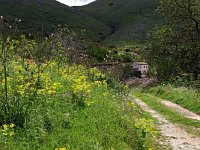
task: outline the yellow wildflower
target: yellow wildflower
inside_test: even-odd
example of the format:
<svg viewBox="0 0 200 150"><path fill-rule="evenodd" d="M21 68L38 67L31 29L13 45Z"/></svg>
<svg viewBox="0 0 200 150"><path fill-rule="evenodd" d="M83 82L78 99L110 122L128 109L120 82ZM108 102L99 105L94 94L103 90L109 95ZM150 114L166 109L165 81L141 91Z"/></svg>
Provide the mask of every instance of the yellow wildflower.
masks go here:
<svg viewBox="0 0 200 150"><path fill-rule="evenodd" d="M62 148L57 148L54 150L68 150L64 147Z"/></svg>
<svg viewBox="0 0 200 150"><path fill-rule="evenodd" d="M107 96L107 92L104 92L103 95L105 98Z"/></svg>
<svg viewBox="0 0 200 150"><path fill-rule="evenodd" d="M8 127L10 127L6 124L4 124L3 127L4 130L8 130Z"/></svg>
<svg viewBox="0 0 200 150"><path fill-rule="evenodd" d="M10 128L12 128L16 126L12 123L11 125L10 123Z"/></svg>
<svg viewBox="0 0 200 150"><path fill-rule="evenodd" d="M8 134L11 136L13 136L15 134L14 131L12 131Z"/></svg>

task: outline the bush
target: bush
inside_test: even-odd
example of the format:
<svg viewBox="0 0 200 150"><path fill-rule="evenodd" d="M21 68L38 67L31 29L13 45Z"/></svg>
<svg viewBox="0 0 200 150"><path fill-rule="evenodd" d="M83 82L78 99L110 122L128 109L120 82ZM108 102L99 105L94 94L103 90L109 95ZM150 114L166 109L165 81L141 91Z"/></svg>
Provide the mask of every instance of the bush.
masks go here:
<svg viewBox="0 0 200 150"><path fill-rule="evenodd" d="M123 69L124 73L124 79L127 79L134 76L135 74L133 69L131 65L132 64L126 64Z"/></svg>
<svg viewBox="0 0 200 150"><path fill-rule="evenodd" d="M134 59L135 58L133 54L129 52L126 52L123 56L123 62L132 62Z"/></svg>
<svg viewBox="0 0 200 150"><path fill-rule="evenodd" d="M117 54L113 54L112 59L114 61L120 61L120 63L123 59L121 55Z"/></svg>
<svg viewBox="0 0 200 150"><path fill-rule="evenodd" d="M109 55L109 50L105 47L98 47L94 45L92 46L90 46L89 49L88 54L89 52L89 57L91 58L95 58L98 62L102 62L109 59L110 55L109 57L110 53Z"/></svg>

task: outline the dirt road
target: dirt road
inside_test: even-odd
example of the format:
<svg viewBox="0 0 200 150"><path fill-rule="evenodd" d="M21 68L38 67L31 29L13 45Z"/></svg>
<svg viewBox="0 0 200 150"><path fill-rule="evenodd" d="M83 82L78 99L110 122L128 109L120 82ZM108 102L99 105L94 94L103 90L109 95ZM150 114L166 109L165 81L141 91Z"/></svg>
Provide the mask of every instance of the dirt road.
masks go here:
<svg viewBox="0 0 200 150"><path fill-rule="evenodd" d="M139 99L135 98L134 100L136 104L138 104L144 111L149 112L152 116L158 120L158 124L160 128L161 134L166 138L163 144L162 142L161 144L167 145L171 145L172 149L175 150L200 150L200 137L195 137L192 135L186 132L185 130L165 119L165 117L159 114L159 113L152 109L145 103ZM195 117L197 117L196 115Z"/></svg>

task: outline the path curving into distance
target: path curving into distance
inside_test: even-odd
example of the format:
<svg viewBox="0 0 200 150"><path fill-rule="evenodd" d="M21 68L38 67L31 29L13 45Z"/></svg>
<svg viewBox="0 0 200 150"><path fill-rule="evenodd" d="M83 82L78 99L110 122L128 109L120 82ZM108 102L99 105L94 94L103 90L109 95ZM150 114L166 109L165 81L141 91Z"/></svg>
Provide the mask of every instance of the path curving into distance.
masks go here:
<svg viewBox="0 0 200 150"><path fill-rule="evenodd" d="M161 132L162 136L166 137L165 144L166 145L171 145L172 149L175 150L200 150L200 137L193 137L195 136L188 133L183 129L176 125L165 119L165 117L161 115L156 111L152 109L145 103L142 100L135 98L134 101L139 107L145 111L150 113L152 116L153 117L157 119Z"/></svg>

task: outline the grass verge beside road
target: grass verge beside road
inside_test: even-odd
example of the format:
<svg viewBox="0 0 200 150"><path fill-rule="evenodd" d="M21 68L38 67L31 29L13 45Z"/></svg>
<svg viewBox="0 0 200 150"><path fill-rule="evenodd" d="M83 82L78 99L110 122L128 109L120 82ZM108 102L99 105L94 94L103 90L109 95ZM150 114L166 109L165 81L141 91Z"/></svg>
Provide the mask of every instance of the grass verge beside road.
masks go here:
<svg viewBox="0 0 200 150"><path fill-rule="evenodd" d="M162 86L158 86L146 88L142 90L142 92L147 93L149 93L155 96L171 101L193 112L199 115L200 115L200 93L198 90L194 89L190 89L182 87L178 87L178 88L171 85L160 85Z"/></svg>

